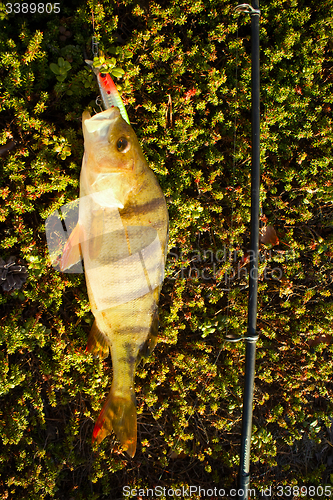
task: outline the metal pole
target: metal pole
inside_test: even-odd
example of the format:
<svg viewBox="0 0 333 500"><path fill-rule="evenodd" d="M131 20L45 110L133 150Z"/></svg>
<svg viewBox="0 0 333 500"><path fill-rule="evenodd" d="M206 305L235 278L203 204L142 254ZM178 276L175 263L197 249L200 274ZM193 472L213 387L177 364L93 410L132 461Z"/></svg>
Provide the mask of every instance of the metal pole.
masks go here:
<svg viewBox="0 0 333 500"><path fill-rule="evenodd" d="M250 451L252 428L253 398L255 369L256 342L258 337L256 329L257 323L258 266L259 250L259 221L260 199L260 74L259 51L259 0L252 0L252 7L248 5L249 10L244 10L244 3L238 10L251 13L251 26L252 32L251 36L252 52L252 156L251 179L251 233L250 256L249 294L248 305L248 322L246 344L245 379L243 401L242 430L239 476L239 485L238 496L239 500L247 500L250 483Z"/></svg>

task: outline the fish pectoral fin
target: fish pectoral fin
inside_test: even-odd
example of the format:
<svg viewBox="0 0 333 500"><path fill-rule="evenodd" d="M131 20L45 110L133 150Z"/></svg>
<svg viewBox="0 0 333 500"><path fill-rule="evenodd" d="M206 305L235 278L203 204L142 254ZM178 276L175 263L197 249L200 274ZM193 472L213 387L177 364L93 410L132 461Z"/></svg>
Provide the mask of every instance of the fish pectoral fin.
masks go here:
<svg viewBox="0 0 333 500"><path fill-rule="evenodd" d="M137 361L137 365L142 361L144 365L148 358L151 354L157 343L158 335L159 320L158 309L156 308L154 312L152 321L150 329L148 336L146 340L140 349L138 354Z"/></svg>
<svg viewBox="0 0 333 500"><path fill-rule="evenodd" d="M92 327L89 335L87 344L86 351L90 353L95 357L100 357L103 359L108 357L110 347L106 337L103 332L99 329L95 320Z"/></svg>
<svg viewBox="0 0 333 500"><path fill-rule="evenodd" d="M82 229L78 222L75 227L71 233L66 243L59 263L61 271L64 271L80 261L82 257L80 245L80 241L82 241Z"/></svg>
<svg viewBox="0 0 333 500"><path fill-rule="evenodd" d="M135 396L133 390L128 389L128 395L116 396L113 394L111 389L100 414L95 424L92 441L98 444L108 435L114 430L116 436L123 448L131 458L134 456L136 451L137 435L137 422Z"/></svg>

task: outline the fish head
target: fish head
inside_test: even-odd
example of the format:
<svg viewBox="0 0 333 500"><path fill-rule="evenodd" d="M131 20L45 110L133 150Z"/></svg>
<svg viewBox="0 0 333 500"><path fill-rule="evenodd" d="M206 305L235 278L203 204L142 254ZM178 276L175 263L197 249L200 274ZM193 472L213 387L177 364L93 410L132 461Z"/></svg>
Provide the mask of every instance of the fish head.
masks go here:
<svg viewBox="0 0 333 500"><path fill-rule="evenodd" d="M89 112L85 111L82 118L84 138L85 153L81 173L81 196L92 195L95 201L102 206L124 208L130 194L139 191L140 177L145 165L145 161L137 137L131 126L122 118L118 107L113 107L91 117Z"/></svg>

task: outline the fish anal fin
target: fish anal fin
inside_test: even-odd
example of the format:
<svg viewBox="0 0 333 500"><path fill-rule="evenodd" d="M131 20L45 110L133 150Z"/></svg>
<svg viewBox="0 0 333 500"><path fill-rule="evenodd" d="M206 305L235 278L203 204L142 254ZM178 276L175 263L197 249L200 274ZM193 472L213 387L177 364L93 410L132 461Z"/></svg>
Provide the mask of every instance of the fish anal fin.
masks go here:
<svg viewBox="0 0 333 500"><path fill-rule="evenodd" d="M89 335L87 344L86 351L90 353L95 357L101 357L102 359L106 358L109 354L109 349L110 347L106 337L98 327L95 320L92 327Z"/></svg>
<svg viewBox="0 0 333 500"><path fill-rule="evenodd" d="M61 271L64 271L79 262L82 258L80 245L80 241L82 241L82 229L78 222L75 227L71 233L66 243L59 263Z"/></svg>
<svg viewBox="0 0 333 500"><path fill-rule="evenodd" d="M144 365L148 358L151 354L157 343L158 335L159 320L158 309L156 308L154 312L150 329L148 336L146 340L140 349L137 360L137 366L142 359L143 365Z"/></svg>
<svg viewBox="0 0 333 500"><path fill-rule="evenodd" d="M117 396L113 394L112 389L108 396L99 416L95 424L92 441L98 444L108 435L113 431L120 442L124 451L132 458L135 454L137 441L137 422L135 396L133 390L128 390L128 395Z"/></svg>

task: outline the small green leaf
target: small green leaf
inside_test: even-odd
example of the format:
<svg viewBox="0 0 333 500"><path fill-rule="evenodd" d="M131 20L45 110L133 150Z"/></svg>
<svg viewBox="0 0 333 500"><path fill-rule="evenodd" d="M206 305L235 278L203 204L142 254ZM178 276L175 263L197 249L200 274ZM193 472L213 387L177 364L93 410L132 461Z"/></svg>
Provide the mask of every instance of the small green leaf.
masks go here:
<svg viewBox="0 0 333 500"><path fill-rule="evenodd" d="M325 244L323 244L319 246L317 250L317 253L321 254L321 253L325 252L328 248L329 247Z"/></svg>
<svg viewBox="0 0 333 500"><path fill-rule="evenodd" d="M68 71L71 69L71 66L69 62L67 61L65 61L64 68L67 72Z"/></svg>
<svg viewBox="0 0 333 500"><path fill-rule="evenodd" d="M105 63L109 65L115 66L116 62L116 59L114 58L110 58L106 60Z"/></svg>
<svg viewBox="0 0 333 500"><path fill-rule="evenodd" d="M111 71L112 76L119 78L122 78L123 74L124 76L125 71L121 68L115 67L117 68L113 68Z"/></svg>
<svg viewBox="0 0 333 500"><path fill-rule="evenodd" d="M60 74L58 65L54 64L56 63L51 63L50 66L51 71L57 75L59 75Z"/></svg>

